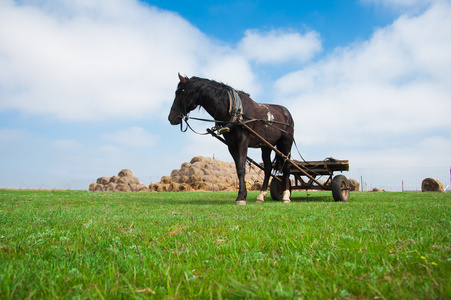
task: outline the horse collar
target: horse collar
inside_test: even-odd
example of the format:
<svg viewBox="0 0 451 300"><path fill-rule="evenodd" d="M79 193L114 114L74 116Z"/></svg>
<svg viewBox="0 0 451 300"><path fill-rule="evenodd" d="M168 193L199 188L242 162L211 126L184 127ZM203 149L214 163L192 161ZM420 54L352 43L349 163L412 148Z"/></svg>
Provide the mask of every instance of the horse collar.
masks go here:
<svg viewBox="0 0 451 300"><path fill-rule="evenodd" d="M231 89L231 91L228 91L229 103L229 113L233 119L230 121L234 122L243 114L243 110L242 103L241 99L236 91L237 90Z"/></svg>

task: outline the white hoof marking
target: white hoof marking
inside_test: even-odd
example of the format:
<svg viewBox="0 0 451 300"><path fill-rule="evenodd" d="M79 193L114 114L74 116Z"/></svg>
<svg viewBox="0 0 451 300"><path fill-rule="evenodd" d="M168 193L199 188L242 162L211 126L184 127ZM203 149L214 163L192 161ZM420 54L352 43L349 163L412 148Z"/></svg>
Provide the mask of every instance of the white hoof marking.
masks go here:
<svg viewBox="0 0 451 300"><path fill-rule="evenodd" d="M282 199L283 203L289 203L291 202L290 197L290 192L289 190L285 190L282 195Z"/></svg>
<svg viewBox="0 0 451 300"><path fill-rule="evenodd" d="M256 200L256 202L264 202L265 198L267 194L267 192L265 191L260 191L260 192Z"/></svg>

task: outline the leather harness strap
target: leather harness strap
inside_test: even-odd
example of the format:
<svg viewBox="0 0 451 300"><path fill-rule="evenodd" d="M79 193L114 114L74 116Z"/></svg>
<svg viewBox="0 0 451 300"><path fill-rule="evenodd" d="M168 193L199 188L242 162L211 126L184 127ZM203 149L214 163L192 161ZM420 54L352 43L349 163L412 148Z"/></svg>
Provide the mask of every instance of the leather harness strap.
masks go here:
<svg viewBox="0 0 451 300"><path fill-rule="evenodd" d="M243 114L243 110L242 103L241 99L238 94L233 88L231 91L228 91L229 103L229 113L231 116L231 122L236 122Z"/></svg>

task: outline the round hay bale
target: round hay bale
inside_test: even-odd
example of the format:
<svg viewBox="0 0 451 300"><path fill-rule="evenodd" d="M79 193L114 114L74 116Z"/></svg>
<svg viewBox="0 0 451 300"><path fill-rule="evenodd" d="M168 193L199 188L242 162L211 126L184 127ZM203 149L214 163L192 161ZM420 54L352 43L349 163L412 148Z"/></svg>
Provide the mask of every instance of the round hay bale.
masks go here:
<svg viewBox="0 0 451 300"><path fill-rule="evenodd" d="M130 189L131 192L137 192L137 184L135 183L129 183L128 185Z"/></svg>
<svg viewBox="0 0 451 300"><path fill-rule="evenodd" d="M110 181L111 177L101 177L97 179L97 183L100 184L104 185L108 185L109 181Z"/></svg>
<svg viewBox="0 0 451 300"><path fill-rule="evenodd" d="M188 182L190 185L195 184L199 182L201 182L202 176L200 175L192 175L191 177L190 175Z"/></svg>
<svg viewBox="0 0 451 300"><path fill-rule="evenodd" d="M114 180L117 181L114 183L121 184L128 184L128 177L118 177Z"/></svg>
<svg viewBox="0 0 451 300"><path fill-rule="evenodd" d="M191 163L186 162L181 165L181 169L185 169L190 167L191 165Z"/></svg>
<svg viewBox="0 0 451 300"><path fill-rule="evenodd" d="M176 177L180 171L180 169L174 169L171 173L170 177Z"/></svg>
<svg viewBox="0 0 451 300"><path fill-rule="evenodd" d="M188 191L190 190L190 186L188 184L184 183L183 183L179 185L179 191L183 192L184 191Z"/></svg>
<svg viewBox="0 0 451 300"><path fill-rule="evenodd" d="M135 189L136 192L148 191L148 189L144 184L138 183L140 184L136 184Z"/></svg>
<svg viewBox="0 0 451 300"><path fill-rule="evenodd" d="M257 191L261 190L262 186L262 183L260 182L254 182L251 188L251 190Z"/></svg>
<svg viewBox="0 0 451 300"><path fill-rule="evenodd" d="M422 192L444 192L444 188L442 183L437 179L431 178L427 178L422 181Z"/></svg>
<svg viewBox="0 0 451 300"><path fill-rule="evenodd" d="M193 157L190 162L192 164L197 163L195 162L200 162L204 161L204 157L200 156L196 156L198 157Z"/></svg>
<svg viewBox="0 0 451 300"><path fill-rule="evenodd" d="M139 184L140 182L139 183L139 178L136 177L136 176L131 175L131 176L122 177L127 179L126 180L129 182L127 183Z"/></svg>
<svg viewBox="0 0 451 300"><path fill-rule="evenodd" d="M171 179L171 178L167 176L163 176L160 181L162 184L170 184L172 180Z"/></svg>
<svg viewBox="0 0 451 300"><path fill-rule="evenodd" d="M187 176L180 176L179 180L177 181L180 183L188 183L189 181L189 177Z"/></svg>
<svg viewBox="0 0 451 300"><path fill-rule="evenodd" d="M133 175L133 174L131 170L127 169L124 169L122 170L118 173L119 178L120 177L134 176Z"/></svg>
<svg viewBox="0 0 451 300"><path fill-rule="evenodd" d="M149 187L148 187L150 191L157 192L158 190L159 183L153 183L155 184L150 184Z"/></svg>
<svg viewBox="0 0 451 300"><path fill-rule="evenodd" d="M167 189L171 192L175 192L180 190L179 189L180 184L175 182L171 182L169 185L169 189Z"/></svg>
<svg viewBox="0 0 451 300"><path fill-rule="evenodd" d="M95 192L103 192L104 190L104 186L101 184L96 184L95 188L94 189Z"/></svg>
<svg viewBox="0 0 451 300"><path fill-rule="evenodd" d="M192 166L193 167L201 170L206 169L208 164L204 163L206 162L198 161L200 162L193 163Z"/></svg>
<svg viewBox="0 0 451 300"><path fill-rule="evenodd" d="M95 191L95 186L96 188L97 183L91 183L89 186L88 191L93 192Z"/></svg>
<svg viewBox="0 0 451 300"><path fill-rule="evenodd" d="M157 191L160 192L168 192L169 188L169 184L161 184L157 186L159 187L158 188Z"/></svg>
<svg viewBox="0 0 451 300"><path fill-rule="evenodd" d="M145 192L150 192L151 190L143 184L139 184L138 187L138 192L142 193Z"/></svg>
<svg viewBox="0 0 451 300"><path fill-rule="evenodd" d="M197 168L193 166L191 166L188 170L187 176L200 175L200 176L204 175L203 171L199 168Z"/></svg>
<svg viewBox="0 0 451 300"><path fill-rule="evenodd" d="M119 183L118 180L119 182L120 178L119 176L113 176L111 177L109 182L112 183Z"/></svg>
<svg viewBox="0 0 451 300"><path fill-rule="evenodd" d="M360 185L358 181L354 179L351 178L349 179L348 180L350 186L350 190L353 191L359 191Z"/></svg>
<svg viewBox="0 0 451 300"><path fill-rule="evenodd" d="M201 176L201 178L200 178L202 182L211 183L215 182L214 181L213 177L212 176L208 176L204 175L205 176Z"/></svg>
<svg viewBox="0 0 451 300"><path fill-rule="evenodd" d="M131 192L130 186L127 184L117 184L116 189L117 191L122 192Z"/></svg>
<svg viewBox="0 0 451 300"><path fill-rule="evenodd" d="M107 192L115 192L116 190L116 188L117 184L115 183L110 182L107 186L105 186L104 190Z"/></svg>

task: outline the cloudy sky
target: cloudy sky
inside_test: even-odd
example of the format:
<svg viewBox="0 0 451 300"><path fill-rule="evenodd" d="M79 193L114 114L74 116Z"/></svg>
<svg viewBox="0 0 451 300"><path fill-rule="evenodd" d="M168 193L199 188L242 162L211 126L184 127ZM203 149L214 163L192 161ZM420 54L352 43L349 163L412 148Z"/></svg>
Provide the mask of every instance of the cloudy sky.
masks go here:
<svg viewBox="0 0 451 300"><path fill-rule="evenodd" d="M258 0L217 1L205 0L194 1L82 0L0 0L0 187L35 187L85 189L98 177L116 175L122 168L129 168L146 184L157 181L194 156L202 155L232 162L225 146L210 137L180 132L179 127L169 125L167 118L178 80L177 73L215 79L247 92L258 102L283 104L292 112L295 120L295 137L301 153L306 160L319 160L329 157L350 160L351 168L440 166L450 167L451 161L451 2L446 0L346 0L290 1L281 2ZM192 126L202 133L210 124L193 122ZM253 149L249 155L260 162L260 153Z"/></svg>

